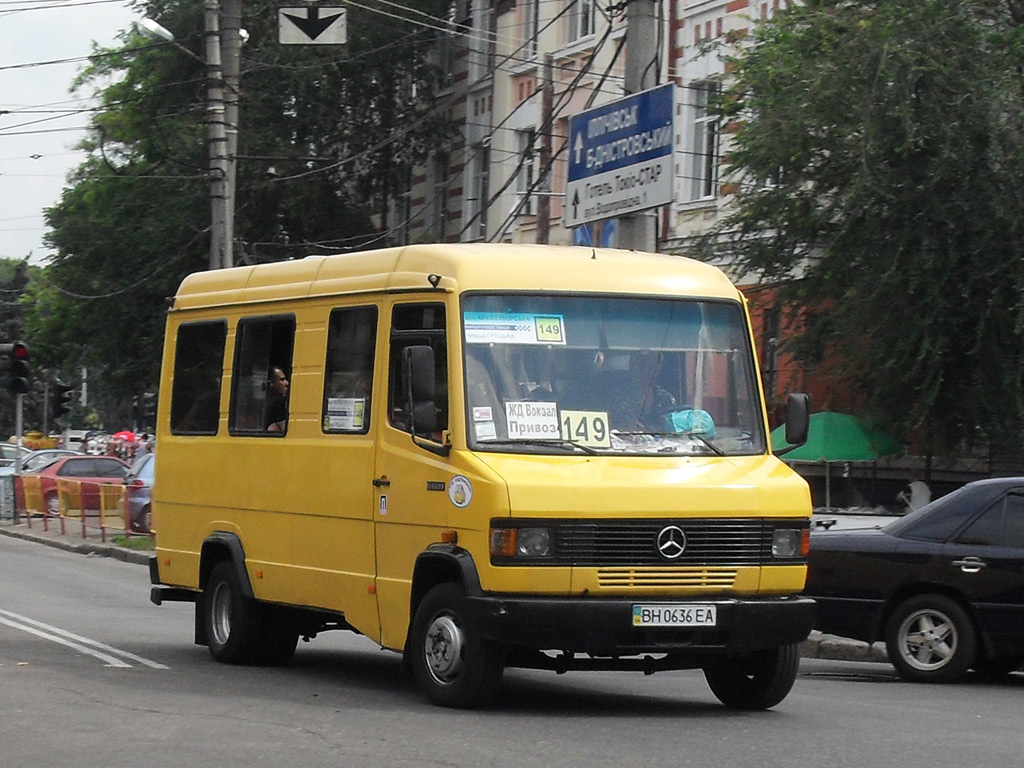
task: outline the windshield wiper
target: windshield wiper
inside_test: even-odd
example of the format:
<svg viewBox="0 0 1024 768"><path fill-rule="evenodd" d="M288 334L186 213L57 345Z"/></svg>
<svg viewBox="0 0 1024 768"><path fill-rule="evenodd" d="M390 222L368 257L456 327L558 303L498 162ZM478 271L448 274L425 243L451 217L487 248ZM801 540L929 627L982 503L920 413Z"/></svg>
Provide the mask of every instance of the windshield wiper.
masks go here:
<svg viewBox="0 0 1024 768"><path fill-rule="evenodd" d="M521 445L542 446L546 447L551 446L555 446L572 449L579 449L590 455L600 455L600 452L590 447L570 440L560 439L531 439L513 440L509 439L507 440L492 440L480 441L480 445L497 445L508 446Z"/></svg>
<svg viewBox="0 0 1024 768"><path fill-rule="evenodd" d="M613 434L629 436L644 436L660 438L675 438L686 437L695 439L699 441L717 455L721 456L725 455L724 451L697 432L658 432L639 430L641 431L615 431ZM659 449L659 452L674 452L674 449L670 447Z"/></svg>

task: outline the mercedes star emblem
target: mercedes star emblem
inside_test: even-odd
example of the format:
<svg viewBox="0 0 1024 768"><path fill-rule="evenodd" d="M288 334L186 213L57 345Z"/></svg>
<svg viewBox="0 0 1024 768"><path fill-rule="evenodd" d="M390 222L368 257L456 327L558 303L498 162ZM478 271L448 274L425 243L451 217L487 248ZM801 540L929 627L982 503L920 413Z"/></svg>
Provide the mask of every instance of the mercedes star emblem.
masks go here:
<svg viewBox="0 0 1024 768"><path fill-rule="evenodd" d="M686 546L686 535L684 531L676 525L664 527L658 534L656 543L658 551L665 559L672 560L677 559L684 553Z"/></svg>

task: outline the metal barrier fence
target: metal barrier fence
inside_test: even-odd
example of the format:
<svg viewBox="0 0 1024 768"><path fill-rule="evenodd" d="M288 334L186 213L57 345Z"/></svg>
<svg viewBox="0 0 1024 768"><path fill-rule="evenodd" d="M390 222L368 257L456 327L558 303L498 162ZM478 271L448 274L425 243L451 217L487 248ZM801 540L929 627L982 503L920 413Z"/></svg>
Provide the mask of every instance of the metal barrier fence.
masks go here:
<svg viewBox="0 0 1024 768"><path fill-rule="evenodd" d="M12 491L14 515L16 522L20 511L24 514L27 524L31 529L34 517L41 517L43 529L48 531L51 523L58 523L61 534L66 534L68 521L80 524L83 538L87 538L91 529L98 529L102 541L106 543L109 532L131 535L132 531L128 520L128 488L122 483L100 483L61 479L56 480L56 494L49 494L44 498L40 477L36 475L21 475L20 480L21 499L17 498L17 488Z"/></svg>

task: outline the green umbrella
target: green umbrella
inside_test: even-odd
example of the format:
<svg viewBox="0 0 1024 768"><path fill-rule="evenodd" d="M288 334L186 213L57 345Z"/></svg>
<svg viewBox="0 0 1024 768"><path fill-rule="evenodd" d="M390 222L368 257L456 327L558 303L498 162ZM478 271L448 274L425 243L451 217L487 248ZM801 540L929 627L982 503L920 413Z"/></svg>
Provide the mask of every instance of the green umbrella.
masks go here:
<svg viewBox="0 0 1024 768"><path fill-rule="evenodd" d="M868 430L852 415L830 412L819 412L811 415L807 443L783 455L786 461L793 461L819 463L872 461L882 457L898 453L902 447L890 436L880 430ZM772 450L777 451L790 445L785 441L785 427L779 427L770 434Z"/></svg>
<svg viewBox="0 0 1024 768"><path fill-rule="evenodd" d="M827 465L833 462L864 462L899 453L902 448L896 440L881 430L868 430L852 415L830 412L820 412L811 415L807 443L781 456L785 462L826 463L826 506L830 508L830 475ZM770 439L773 452L789 446L785 439L784 425L771 432Z"/></svg>

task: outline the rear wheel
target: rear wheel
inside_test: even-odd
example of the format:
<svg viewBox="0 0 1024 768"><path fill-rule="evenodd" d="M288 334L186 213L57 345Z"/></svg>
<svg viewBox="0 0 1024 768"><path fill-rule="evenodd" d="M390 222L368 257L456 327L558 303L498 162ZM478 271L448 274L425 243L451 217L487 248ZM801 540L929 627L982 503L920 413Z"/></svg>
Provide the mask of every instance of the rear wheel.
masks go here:
<svg viewBox="0 0 1024 768"><path fill-rule="evenodd" d="M773 707L786 697L794 684L798 671L800 654L798 645L792 644L775 648L752 652L724 658L707 665L703 669L707 683L717 698L728 707L745 710L761 710Z"/></svg>
<svg viewBox="0 0 1024 768"><path fill-rule="evenodd" d="M469 619L465 593L460 584L446 583L434 587L427 593L416 612L412 627L409 648L412 669L419 686L433 703L446 707L471 708L484 703L496 693L503 671L504 661L502 649L498 644L481 637Z"/></svg>
<svg viewBox="0 0 1024 768"><path fill-rule="evenodd" d="M972 622L963 608L953 600L943 595L925 594L910 598L896 608L888 621L886 629L886 645L890 660L903 679L919 682L950 682L960 678L975 661L977 650L977 641Z"/></svg>
<svg viewBox="0 0 1024 768"><path fill-rule="evenodd" d="M258 660L259 663L271 666L281 666L289 663L294 655L298 641L299 633L295 623L286 609L276 606L267 605L265 609L265 623L263 629L263 641Z"/></svg>
<svg viewBox="0 0 1024 768"><path fill-rule="evenodd" d="M264 607L254 599L244 596L234 562L224 561L215 566L203 593L203 617L208 647L213 658L219 662L233 664L251 664L260 662L266 614Z"/></svg>

